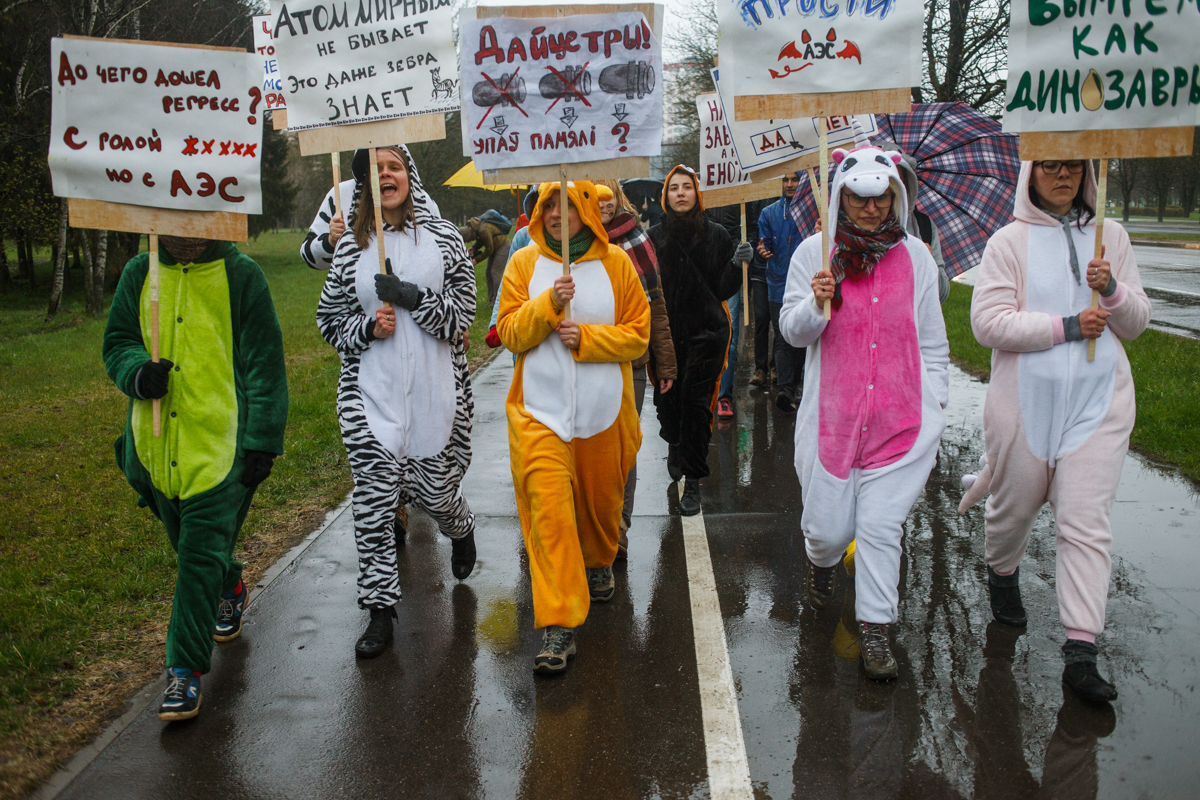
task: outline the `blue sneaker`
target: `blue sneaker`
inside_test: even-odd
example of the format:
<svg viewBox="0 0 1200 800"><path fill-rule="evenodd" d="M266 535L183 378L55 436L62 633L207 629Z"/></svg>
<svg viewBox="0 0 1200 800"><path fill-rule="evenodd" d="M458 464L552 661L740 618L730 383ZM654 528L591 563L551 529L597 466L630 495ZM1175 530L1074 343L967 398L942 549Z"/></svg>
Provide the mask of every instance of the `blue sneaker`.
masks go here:
<svg viewBox="0 0 1200 800"><path fill-rule="evenodd" d="M222 595L218 609L217 621L214 636L216 642L225 642L236 638L241 634L243 613L247 596L247 592L244 583L239 581L238 590Z"/></svg>
<svg viewBox="0 0 1200 800"><path fill-rule="evenodd" d="M194 718L198 714L201 700L200 677L187 668L176 667L167 669L168 682L157 717L164 721L178 721Z"/></svg>

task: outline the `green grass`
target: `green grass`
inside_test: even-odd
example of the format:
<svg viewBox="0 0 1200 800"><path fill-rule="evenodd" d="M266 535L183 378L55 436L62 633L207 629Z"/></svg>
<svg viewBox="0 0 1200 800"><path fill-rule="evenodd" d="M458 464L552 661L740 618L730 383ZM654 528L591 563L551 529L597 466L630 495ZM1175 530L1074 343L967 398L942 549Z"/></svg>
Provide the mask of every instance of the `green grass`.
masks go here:
<svg viewBox="0 0 1200 800"><path fill-rule="evenodd" d="M1200 397L1195 389L1200 383L1200 342L1154 330L1145 330L1138 339L1123 343L1131 365L1137 400L1137 419L1131 438L1133 448L1156 461L1178 467L1182 473L1193 481L1200 482ZM977 343L971 331L969 318L972 287L952 282L950 296L943 307L952 358L966 370L986 379L990 373L990 351Z"/></svg>
<svg viewBox="0 0 1200 800"><path fill-rule="evenodd" d="M135 499L114 461L112 443L124 427L127 401L106 378L100 356L105 319L86 318L76 299L67 304L54 322L44 323L45 300L16 293L0 299L0 502L7 520L0 533L0 796L20 796L46 777L58 761L96 734L104 718L122 705L126 693L161 666L163 626L169 614L175 572L173 554L159 523ZM315 310L325 274L308 268L299 258L300 234L266 234L242 248L265 269L283 331L288 368L290 406L285 455L278 459L271 478L261 486L242 534L239 555L256 575L348 493L351 483L335 415L335 387L340 361L315 327ZM472 333L472 356L483 352L489 310L482 301ZM487 298L482 269L477 267L481 294Z"/></svg>
<svg viewBox="0 0 1200 800"><path fill-rule="evenodd" d="M1138 232L1130 233L1130 237L1135 241L1144 240L1170 242L1200 242L1200 226L1197 226L1197 232L1194 234L1178 233L1144 233Z"/></svg>

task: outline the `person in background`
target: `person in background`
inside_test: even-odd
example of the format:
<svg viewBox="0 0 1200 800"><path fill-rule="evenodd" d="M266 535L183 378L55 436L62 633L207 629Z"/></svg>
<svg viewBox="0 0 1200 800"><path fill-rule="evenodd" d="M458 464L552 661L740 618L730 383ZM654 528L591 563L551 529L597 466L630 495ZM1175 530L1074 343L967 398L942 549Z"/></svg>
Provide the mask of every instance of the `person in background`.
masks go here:
<svg viewBox="0 0 1200 800"><path fill-rule="evenodd" d="M768 297L767 270L767 260L757 248L761 236L758 222L762 212L776 201L769 199L746 203L747 241L755 248L753 257L749 265L749 271L751 299L751 310L754 328L754 350L755 370L748 385L760 387L769 385L774 362L772 351L772 320Z"/></svg>
<svg viewBox="0 0 1200 800"><path fill-rule="evenodd" d="M743 299L742 294L746 287L739 285L738 290L728 302L731 319L731 336L726 367L720 379L718 389L717 415L719 419L731 419L734 415L732 403L733 385L733 378L736 371L738 350L743 319ZM706 217L725 229L732 241L742 242L741 205L730 205L705 210ZM756 245L758 237L757 215L752 213L752 204L747 204L746 221L747 221L746 240L752 248ZM749 265L753 272L753 256Z"/></svg>
<svg viewBox="0 0 1200 800"><path fill-rule="evenodd" d="M489 348L495 349L502 344L497 328L497 323L499 312L499 304L495 302L492 306L491 317L489 323L489 330L484 340ZM512 257L521 249L530 245L532 240L527 224L518 229L514 235L509 254L508 264L512 262ZM538 199L538 185L534 184L530 186L523 200L523 212L522 217L527 219L531 216ZM503 268L507 271L507 262Z"/></svg>
<svg viewBox="0 0 1200 800"><path fill-rule="evenodd" d="M700 514L699 480L709 475L707 456L711 435L718 380L724 369L731 335L730 312L725 302L736 293L741 283L741 261L750 259L753 249L746 243L735 245L723 227L705 218L702 195L694 171L680 164L671 170L664 185L663 202L666 209L663 223L650 229L649 234L657 256L676 358L677 380L667 392L655 386L655 403L660 423L660 435L668 444L668 471L674 482L684 478L684 490L679 502L682 515ZM659 368L652 355L652 370Z"/></svg>
<svg viewBox="0 0 1200 800"><path fill-rule="evenodd" d="M761 212L758 222L759 238L756 251L766 260L767 298L775 336L774 353L778 381L776 404L779 409L788 414L795 413L797 401L802 391L806 352L804 348L792 346L786 338L780 335L780 317L790 262L800 244L813 231L803 232L798 229L792 217L792 207L797 201L795 197L800 181L798 173L790 173L782 177L782 197Z"/></svg>
<svg viewBox="0 0 1200 800"><path fill-rule="evenodd" d="M302 259L313 269L326 270L330 267L337 242L346 229L345 220L345 211L336 211L334 192L332 187L324 197L312 222L308 233L300 248ZM339 186L340 196L344 204L352 196L355 186L355 180L353 178L341 182Z"/></svg>
<svg viewBox="0 0 1200 800"><path fill-rule="evenodd" d="M656 366L654 379L661 392L670 391L676 376L675 356L665 301L662 296L656 256L648 235L639 227L636 210L615 181L602 181L596 184L600 206L601 220L609 237L610 244L620 246L630 258L645 290L651 311L649 348L632 362L634 401L640 418L647 381L647 364L653 350ZM628 531L631 526L637 479L636 460L626 480L617 557L624 560L628 554Z"/></svg>
<svg viewBox="0 0 1200 800"><path fill-rule="evenodd" d="M458 230L464 241L474 242L471 257L475 262L487 258L487 266L485 272L489 306L495 306L504 269L508 261L510 250L508 234L512 227L511 222L492 208L482 215L469 219L466 225Z"/></svg>
<svg viewBox="0 0 1200 800"><path fill-rule="evenodd" d="M950 283L942 253L939 231L937 226L929 216L917 208L918 194L920 186L916 171L917 163L914 157L906 153L896 143L883 139L875 144L885 152L897 152L903 157L898 167L908 193L909 213L907 231L925 243L939 268L939 299L943 305L949 294Z"/></svg>

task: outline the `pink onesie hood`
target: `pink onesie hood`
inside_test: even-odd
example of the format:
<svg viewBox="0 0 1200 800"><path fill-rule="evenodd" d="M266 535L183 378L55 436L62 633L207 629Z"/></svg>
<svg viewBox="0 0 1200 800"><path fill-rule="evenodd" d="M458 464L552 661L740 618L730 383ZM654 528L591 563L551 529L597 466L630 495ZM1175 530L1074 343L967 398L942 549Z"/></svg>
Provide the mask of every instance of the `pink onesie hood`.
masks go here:
<svg viewBox="0 0 1200 800"><path fill-rule="evenodd" d="M1061 226L1060 222L1035 205L1030 198L1030 185L1034 161L1022 161L1019 178L1015 194L1014 217L1018 220L1035 225ZM1094 209L1096 205L1097 191L1097 180L1090 160L1085 160L1086 167L1084 173L1084 199Z"/></svg>

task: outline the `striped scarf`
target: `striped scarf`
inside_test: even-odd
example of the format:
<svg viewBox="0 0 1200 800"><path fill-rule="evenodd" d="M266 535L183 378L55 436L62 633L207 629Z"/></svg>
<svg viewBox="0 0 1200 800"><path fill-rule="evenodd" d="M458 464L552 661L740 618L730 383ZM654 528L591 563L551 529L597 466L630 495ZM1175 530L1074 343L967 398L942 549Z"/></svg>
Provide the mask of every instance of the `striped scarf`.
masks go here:
<svg viewBox="0 0 1200 800"><path fill-rule="evenodd" d="M568 248L570 262L574 263L587 252L595 239L595 233L585 226L575 236L570 239ZM544 226L544 235L547 247L558 255L562 253L562 243L551 235Z"/></svg>
<svg viewBox="0 0 1200 800"><path fill-rule="evenodd" d="M876 229L869 231L863 230L853 223L844 209L839 208L838 223L830 268L837 284L841 283L849 272L855 277L870 274L878 263L894 244L905 237L905 230L900 226L895 214L890 214Z"/></svg>

